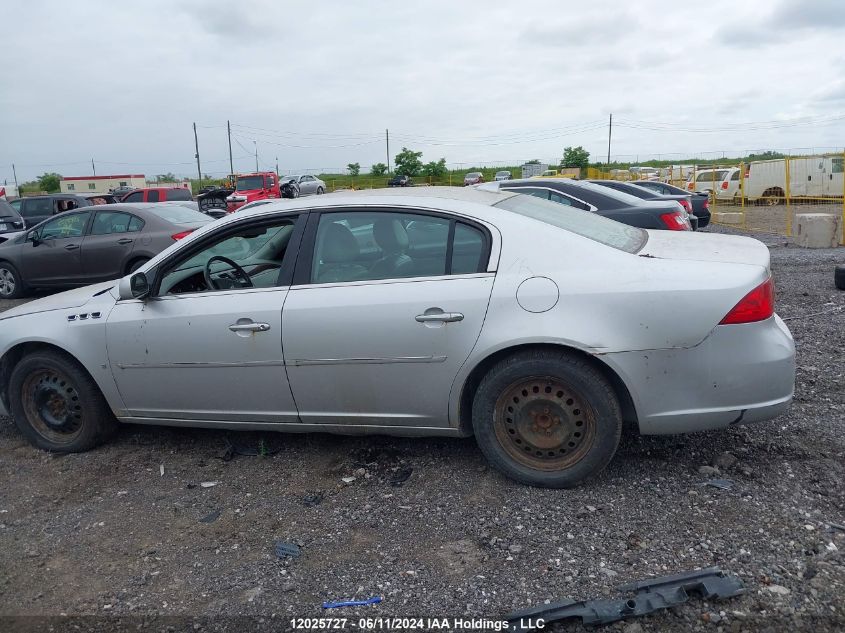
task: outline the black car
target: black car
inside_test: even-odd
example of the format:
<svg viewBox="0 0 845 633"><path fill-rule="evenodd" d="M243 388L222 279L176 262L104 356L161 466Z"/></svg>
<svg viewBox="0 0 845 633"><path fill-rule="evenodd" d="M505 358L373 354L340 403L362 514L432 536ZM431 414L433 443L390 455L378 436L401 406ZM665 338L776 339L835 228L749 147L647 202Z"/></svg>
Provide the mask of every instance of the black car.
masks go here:
<svg viewBox="0 0 845 633"><path fill-rule="evenodd" d="M397 174L392 178L387 183L389 187L404 187L413 185L412 180L409 176L405 175L401 175Z"/></svg>
<svg viewBox="0 0 845 633"><path fill-rule="evenodd" d="M11 233L23 230L24 226L23 218L20 215L5 199L0 198L0 243L4 242L3 234Z"/></svg>
<svg viewBox="0 0 845 633"><path fill-rule="evenodd" d="M698 219L699 228L704 228L710 223L711 217L709 195L705 192L688 192L681 188L667 183L656 181L633 181L632 184L647 188L662 194L679 195L690 195L693 213Z"/></svg>
<svg viewBox="0 0 845 633"><path fill-rule="evenodd" d="M686 221L679 205L673 201L651 201L643 200L622 192L585 181L560 178L532 178L526 179L488 183L478 188L511 191L531 195L595 213L623 223L641 228L665 230L691 230L690 224Z"/></svg>
<svg viewBox="0 0 845 633"><path fill-rule="evenodd" d="M51 194L22 198L15 200L10 203L23 218L26 228L32 227L56 214L82 207L91 206L92 202L84 197L73 194Z"/></svg>
<svg viewBox="0 0 845 633"><path fill-rule="evenodd" d="M684 209L689 218L693 230L698 229L698 218L694 214L692 210L691 197L690 193L678 194L663 194L637 185L629 182L623 182L612 180L591 180L589 182L614 189L623 192L644 200L669 200L678 202Z"/></svg>
<svg viewBox="0 0 845 633"><path fill-rule="evenodd" d="M112 204L116 203L120 200L113 193L83 193L79 194L76 194L90 201L93 205Z"/></svg>

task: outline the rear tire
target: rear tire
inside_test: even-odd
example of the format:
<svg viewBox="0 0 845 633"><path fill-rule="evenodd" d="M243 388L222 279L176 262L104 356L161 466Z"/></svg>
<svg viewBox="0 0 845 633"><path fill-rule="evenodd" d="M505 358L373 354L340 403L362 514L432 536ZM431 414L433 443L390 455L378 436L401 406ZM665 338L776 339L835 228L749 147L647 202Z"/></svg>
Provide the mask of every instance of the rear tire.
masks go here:
<svg viewBox="0 0 845 633"><path fill-rule="evenodd" d="M622 417L618 400L611 386L601 373L587 361L566 352L541 350L516 354L495 364L480 383L473 400L473 428L479 447L492 465L510 478L529 485L552 488L566 488L576 486L603 470L613 457L621 437Z"/></svg>
<svg viewBox="0 0 845 633"><path fill-rule="evenodd" d="M127 274L133 273L150 260L147 258L140 258L135 260L130 263L127 269Z"/></svg>
<svg viewBox="0 0 845 633"><path fill-rule="evenodd" d="M840 290L845 290L845 265L841 264L835 267L835 272L834 279L836 288Z"/></svg>
<svg viewBox="0 0 845 633"><path fill-rule="evenodd" d="M32 444L44 450L65 453L86 451L106 440L116 429L118 423L96 384L87 372L76 362L60 353L49 351L41 351L25 356L12 370L9 383L10 411L19 430Z"/></svg>
<svg viewBox="0 0 845 633"><path fill-rule="evenodd" d="M26 293L26 286L16 268L8 262L2 261L0 264L0 299L14 299L21 298Z"/></svg>

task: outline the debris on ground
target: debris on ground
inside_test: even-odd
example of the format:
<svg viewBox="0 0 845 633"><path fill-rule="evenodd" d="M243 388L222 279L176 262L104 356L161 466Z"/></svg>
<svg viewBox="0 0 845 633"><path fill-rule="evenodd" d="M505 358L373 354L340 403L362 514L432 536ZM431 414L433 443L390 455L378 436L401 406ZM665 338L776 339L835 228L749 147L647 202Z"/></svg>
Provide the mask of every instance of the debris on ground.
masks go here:
<svg viewBox="0 0 845 633"><path fill-rule="evenodd" d="M298 558L301 554L300 547L295 543L278 541L275 545L275 553L278 558L283 558L287 557L294 558Z"/></svg>
<svg viewBox="0 0 845 633"><path fill-rule="evenodd" d="M545 624L556 621L579 619L586 626L607 624L626 618L640 616L685 603L692 593L706 599L725 599L743 594L745 590L742 582L737 576L728 576L716 566L704 569L627 584L618 587L619 592L635 592L634 598L612 600L602 599L581 601L567 600L518 611L505 616L511 631L528 631L538 627L541 621Z"/></svg>
<svg viewBox="0 0 845 633"><path fill-rule="evenodd" d="M346 607L363 606L377 604L382 602L382 597L379 596L375 596L368 599L362 600L351 600L331 602L323 602L321 606L325 609Z"/></svg>
<svg viewBox="0 0 845 633"><path fill-rule="evenodd" d="M733 480L727 479L718 478L714 478L697 485L702 486L709 486L723 490L728 490L732 488L734 484Z"/></svg>
<svg viewBox="0 0 845 633"><path fill-rule="evenodd" d="M318 505L322 502L324 498L321 493L312 493L306 495L302 498L303 504L307 507L313 507Z"/></svg>
<svg viewBox="0 0 845 633"><path fill-rule="evenodd" d="M413 467L405 467L398 470L390 477L389 482L391 486L397 487L402 486L411 476L413 472Z"/></svg>
<svg viewBox="0 0 845 633"><path fill-rule="evenodd" d="M216 486L221 482L217 481L205 481L200 483L200 487L205 488L210 488Z"/></svg>
<svg viewBox="0 0 845 633"><path fill-rule="evenodd" d="M222 510L216 510L199 519L199 522L207 524L211 523L217 520L222 514Z"/></svg>

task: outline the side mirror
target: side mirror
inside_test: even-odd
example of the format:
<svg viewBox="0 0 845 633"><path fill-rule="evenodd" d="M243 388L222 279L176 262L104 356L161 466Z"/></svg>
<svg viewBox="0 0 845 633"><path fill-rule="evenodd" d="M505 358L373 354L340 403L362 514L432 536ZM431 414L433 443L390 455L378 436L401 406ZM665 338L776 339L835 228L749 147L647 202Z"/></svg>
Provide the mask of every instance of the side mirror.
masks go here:
<svg viewBox="0 0 845 633"><path fill-rule="evenodd" d="M33 231L32 233L28 234L26 238L28 242L29 241L32 242L33 247L34 247L38 246L41 242L38 236L38 235L37 231Z"/></svg>
<svg viewBox="0 0 845 633"><path fill-rule="evenodd" d="M146 274L142 272L136 272L130 276L122 278L119 285L119 296L121 300L136 299L142 299L148 296L151 289L151 284Z"/></svg>

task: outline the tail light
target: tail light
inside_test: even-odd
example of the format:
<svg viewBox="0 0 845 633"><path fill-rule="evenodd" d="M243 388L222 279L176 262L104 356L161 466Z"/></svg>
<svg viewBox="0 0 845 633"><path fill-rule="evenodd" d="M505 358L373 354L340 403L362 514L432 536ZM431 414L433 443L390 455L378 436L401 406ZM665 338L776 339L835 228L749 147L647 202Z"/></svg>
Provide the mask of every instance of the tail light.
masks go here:
<svg viewBox="0 0 845 633"><path fill-rule="evenodd" d="M661 214L660 218L668 230L681 231L689 230L689 225L684 219L680 211L662 214Z"/></svg>
<svg viewBox="0 0 845 633"><path fill-rule="evenodd" d="M690 201L685 199L683 199L678 201L681 205L688 213L692 213L692 209Z"/></svg>
<svg viewBox="0 0 845 633"><path fill-rule="evenodd" d="M771 317L774 312L774 288L773 281L771 277L748 293L721 321L720 325L749 323L765 320Z"/></svg>
<svg viewBox="0 0 845 633"><path fill-rule="evenodd" d="M723 181L721 184L721 188L724 190L728 189L729 184L727 181Z"/></svg>
<svg viewBox="0 0 845 633"><path fill-rule="evenodd" d="M690 181L687 185L688 190L692 191L694 188L694 182Z"/></svg>
<svg viewBox="0 0 845 633"><path fill-rule="evenodd" d="M194 231L196 229L191 229L180 232L171 235L171 237L174 241L178 241L186 237Z"/></svg>
<svg viewBox="0 0 845 633"><path fill-rule="evenodd" d="M709 210L710 204L709 198L704 201L703 207L704 209Z"/></svg>

